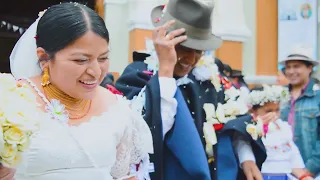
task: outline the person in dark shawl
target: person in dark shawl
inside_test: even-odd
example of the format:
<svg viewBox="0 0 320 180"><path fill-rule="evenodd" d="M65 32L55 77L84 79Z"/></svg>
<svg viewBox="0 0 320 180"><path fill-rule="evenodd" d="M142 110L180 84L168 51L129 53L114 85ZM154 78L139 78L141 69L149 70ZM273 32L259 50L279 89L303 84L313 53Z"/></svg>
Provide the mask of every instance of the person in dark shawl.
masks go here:
<svg viewBox="0 0 320 180"><path fill-rule="evenodd" d="M211 20L212 6L207 6L195 0L170 0L164 13L162 5L153 9L151 17L154 24L157 28L153 31L153 41L156 52L150 52L151 56L143 62L134 62L126 67L123 73L117 81L116 86L127 98L132 100L132 107L142 113L152 132L154 145L154 153L151 157L150 175L152 180L205 180L258 179L262 179L259 169L264 161L266 156L264 147L260 140L254 141L246 131L246 123L252 120L251 115L243 115L226 123L217 124L208 129L215 129L217 137L217 143L213 141L208 142L210 138L205 138L204 124L206 120L206 114L203 107L207 102L216 106L224 103L224 88L229 88L233 85L224 78L219 79L223 84L219 93L210 80L200 81L191 72L203 55L204 51L217 49L223 41L212 34ZM233 147L232 140L235 134L245 140ZM276 118L270 115L262 118L266 121ZM182 11L177 11L177 4ZM240 163L239 159L246 159ZM241 166L242 170L237 170Z"/></svg>

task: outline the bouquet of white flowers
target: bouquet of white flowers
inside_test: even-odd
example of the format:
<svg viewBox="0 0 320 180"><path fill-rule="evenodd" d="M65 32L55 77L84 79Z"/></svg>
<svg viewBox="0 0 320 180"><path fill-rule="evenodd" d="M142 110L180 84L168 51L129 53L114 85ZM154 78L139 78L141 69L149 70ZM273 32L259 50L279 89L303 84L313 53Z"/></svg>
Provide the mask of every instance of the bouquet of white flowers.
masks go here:
<svg viewBox="0 0 320 180"><path fill-rule="evenodd" d="M39 112L38 105L36 100L36 96L31 89L24 84L16 81L12 75L8 74L4 74L0 73L0 162L3 166L14 168L18 166L21 161L21 153L25 151L28 147L30 143L31 136L38 130L39 126Z"/></svg>

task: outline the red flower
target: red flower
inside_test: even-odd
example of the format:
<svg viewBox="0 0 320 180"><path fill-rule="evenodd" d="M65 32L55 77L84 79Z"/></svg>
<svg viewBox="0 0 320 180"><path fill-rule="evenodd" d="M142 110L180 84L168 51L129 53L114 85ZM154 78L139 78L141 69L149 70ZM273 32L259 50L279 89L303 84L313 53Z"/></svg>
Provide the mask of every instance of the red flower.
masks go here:
<svg viewBox="0 0 320 180"><path fill-rule="evenodd" d="M224 124L214 124L213 126L215 130L216 131L217 131L221 130L224 126Z"/></svg>
<svg viewBox="0 0 320 180"><path fill-rule="evenodd" d="M233 86L232 85L231 83L228 83L224 84L224 86L225 89L229 89Z"/></svg>
<svg viewBox="0 0 320 180"><path fill-rule="evenodd" d="M230 89L232 86L232 84L227 78L220 75L219 74L220 82L223 86L225 89Z"/></svg>
<svg viewBox="0 0 320 180"><path fill-rule="evenodd" d="M159 19L161 18L157 17L154 22L157 23L161 20Z"/></svg>
<svg viewBox="0 0 320 180"><path fill-rule="evenodd" d="M107 84L106 87L109 91L113 93L114 94L123 95L125 95L114 87L114 86Z"/></svg>

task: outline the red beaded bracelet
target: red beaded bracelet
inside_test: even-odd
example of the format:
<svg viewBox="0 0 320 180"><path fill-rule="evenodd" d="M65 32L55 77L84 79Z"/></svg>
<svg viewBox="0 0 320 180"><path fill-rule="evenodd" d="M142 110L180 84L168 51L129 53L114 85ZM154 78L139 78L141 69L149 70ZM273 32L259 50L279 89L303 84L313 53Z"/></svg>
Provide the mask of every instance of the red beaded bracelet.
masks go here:
<svg viewBox="0 0 320 180"><path fill-rule="evenodd" d="M303 174L303 175L299 177L299 180L303 180L308 177L312 177L313 176L309 173L307 173Z"/></svg>

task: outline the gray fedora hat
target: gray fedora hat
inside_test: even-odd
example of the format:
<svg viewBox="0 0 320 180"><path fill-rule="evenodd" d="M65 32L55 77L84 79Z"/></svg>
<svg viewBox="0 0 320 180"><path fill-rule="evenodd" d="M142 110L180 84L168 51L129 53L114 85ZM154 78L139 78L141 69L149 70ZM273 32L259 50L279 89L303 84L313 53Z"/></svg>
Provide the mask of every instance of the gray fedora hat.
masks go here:
<svg viewBox="0 0 320 180"><path fill-rule="evenodd" d="M222 43L222 39L212 34L212 24L211 15L213 11L213 5L207 5L199 1L195 0L169 0L169 1L165 8L166 11L164 13L163 10L164 6L158 6L153 9L151 13L151 17L154 27L160 26L171 20L175 20L176 23L169 28L168 32L181 28L185 28L186 32L185 33L188 37L186 41L182 42L181 45L188 48L205 51L206 50L212 50L216 49L220 47Z"/></svg>

